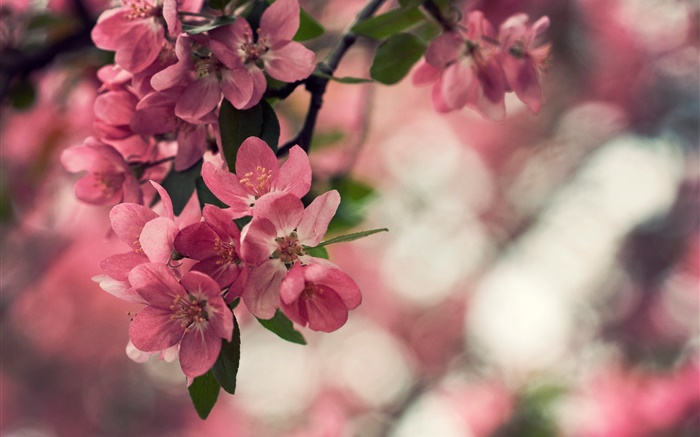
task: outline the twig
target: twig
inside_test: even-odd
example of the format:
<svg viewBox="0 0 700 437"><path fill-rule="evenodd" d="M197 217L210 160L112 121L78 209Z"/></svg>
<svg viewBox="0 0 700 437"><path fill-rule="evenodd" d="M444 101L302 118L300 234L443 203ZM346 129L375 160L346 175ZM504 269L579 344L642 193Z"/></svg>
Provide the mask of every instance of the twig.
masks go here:
<svg viewBox="0 0 700 437"><path fill-rule="evenodd" d="M318 113L323 104L323 96L330 79L311 74L304 82L306 88L311 95L308 112L302 128L295 138L286 143L278 149L277 155L281 156L287 153L291 147L298 144L302 149L308 152L313 134ZM354 25L367 19L373 15L386 0L371 0L359 13L342 36L323 61L316 65L316 71L332 77L342 58L357 39L357 35L351 30Z"/></svg>

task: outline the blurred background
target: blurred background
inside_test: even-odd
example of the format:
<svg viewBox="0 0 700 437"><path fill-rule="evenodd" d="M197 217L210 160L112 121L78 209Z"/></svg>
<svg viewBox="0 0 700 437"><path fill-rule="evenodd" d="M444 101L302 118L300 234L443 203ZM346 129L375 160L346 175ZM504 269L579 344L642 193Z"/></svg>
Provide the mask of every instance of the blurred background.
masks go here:
<svg viewBox="0 0 700 437"><path fill-rule="evenodd" d="M329 247L330 256L360 284L364 300L342 329L327 335L304 330L307 347L284 342L237 309L242 333L242 357L235 397L222 392L210 417L202 422L193 410L178 364L154 360L138 365L125 355L131 306L102 291L90 278L100 273L98 261L125 248L109 234L108 208L79 204L71 189L76 179L57 162L62 150L79 143L92 132L92 105L100 84L94 74L110 57L90 45L89 30L108 3L100 0L3 0L0 11L1 175L0 382L2 393L0 429L5 436L394 436L450 436L694 437L700 435L700 239L699 230L700 7L698 2L677 0L504 0L473 2L496 27L512 13L527 12L533 20L548 14L553 55L544 83L544 107L537 116L509 94L507 119L496 124L467 109L446 115L435 113L428 88L415 88L408 78L396 86L329 84L311 152L317 191L337 187L344 199L332 231L388 227L391 232ZM328 29L326 35L306 44L322 57L365 2L354 0L307 0L301 5ZM282 120L282 142L292 137L304 118L308 95L301 89L276 106ZM362 39L345 57L336 75L366 77L376 44Z"/></svg>

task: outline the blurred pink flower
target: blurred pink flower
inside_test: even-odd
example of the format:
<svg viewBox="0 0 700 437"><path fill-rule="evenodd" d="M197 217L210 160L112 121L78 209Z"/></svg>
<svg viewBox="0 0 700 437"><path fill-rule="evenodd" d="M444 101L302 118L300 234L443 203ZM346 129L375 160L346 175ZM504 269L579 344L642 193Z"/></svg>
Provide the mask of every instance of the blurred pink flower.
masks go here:
<svg viewBox="0 0 700 437"><path fill-rule="evenodd" d="M540 18L531 27L526 26L529 18L526 14L520 13L510 17L500 26L499 35L501 54L500 60L510 88L522 102L526 104L531 111L538 113L542 105L541 80L541 73L544 68L550 52L551 44L538 44L538 38L546 31L550 23L549 18L545 16Z"/></svg>
<svg viewBox="0 0 700 437"><path fill-rule="evenodd" d="M266 143L257 137L250 137L243 142L238 151L236 163L236 174L217 168L211 163L204 163L202 170L202 176L207 186L221 201L230 206L236 218L253 214L254 206L263 198L270 193L282 192L292 194L299 199L309 192L311 182L311 168L307 154L298 146L292 147L289 152L289 159L280 167L274 153Z"/></svg>
<svg viewBox="0 0 700 437"><path fill-rule="evenodd" d="M242 231L241 253L243 260L253 266L243 296L243 300L250 311L259 318L271 318L280 304L280 285L289 268L298 262L308 263L316 259L304 253L304 247L313 247L319 244L326 232L329 223L335 213L340 202L340 194L334 190L317 197L305 210L300 199L292 194L281 193L265 197L256 203L256 213L253 219Z"/></svg>
<svg viewBox="0 0 700 437"><path fill-rule="evenodd" d="M82 146L65 149L61 155L61 162L68 172L78 172L85 171L89 173L76 182L74 189L76 197L84 202L96 205L106 205L124 202L142 203L142 196L139 184L123 157L112 147L101 143L93 138L88 138Z"/></svg>
<svg viewBox="0 0 700 437"><path fill-rule="evenodd" d="M291 320L302 326L308 325L312 330L328 332L332 332L345 324L348 318L348 311L357 307L361 302L362 298L359 288L354 280L330 262L315 262L307 265L295 264L288 272L281 284L280 293L282 310Z"/></svg>
<svg viewBox="0 0 700 437"><path fill-rule="evenodd" d="M432 41L427 50L424 63L417 68L413 77L414 84L421 85L436 82L432 93L433 103L439 112L448 112L468 106L478 111L482 116L494 120L502 120L505 116L505 93L508 87L498 57L496 32L480 11L472 11L467 15L466 32L451 31L443 34Z"/></svg>
<svg viewBox="0 0 700 437"><path fill-rule="evenodd" d="M188 272L179 283L169 267L159 264L151 263L138 266L129 274L129 280L148 305L137 314L130 326L129 332L130 338L136 348L146 352L163 351L180 343L179 356L181 369L190 380L205 373L214 365L220 351L222 338L231 341L233 330L233 316L220 295L220 288L213 279L199 272Z"/></svg>

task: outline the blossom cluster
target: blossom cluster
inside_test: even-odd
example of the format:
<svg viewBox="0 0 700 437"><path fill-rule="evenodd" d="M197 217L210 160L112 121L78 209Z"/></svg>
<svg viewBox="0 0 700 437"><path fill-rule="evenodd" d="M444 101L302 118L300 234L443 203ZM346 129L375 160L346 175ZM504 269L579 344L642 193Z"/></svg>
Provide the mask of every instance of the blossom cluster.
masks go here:
<svg viewBox="0 0 700 437"><path fill-rule="evenodd" d="M497 34L491 23L486 19L481 11L471 11L465 16L463 23L435 38L428 47L424 62L416 69L412 81L418 85L434 83L431 96L435 107L439 112L449 112L466 106L476 110L484 117L494 120L501 120L506 116L505 97L506 92L513 92L531 111L538 113L542 105L541 74L546 65L550 50L550 44L539 41L541 36L549 26L549 19L545 16L528 26L529 17L523 13L514 14L502 23Z"/></svg>
<svg viewBox="0 0 700 437"><path fill-rule="evenodd" d="M141 181L156 177L152 163L174 157L174 169L181 172L195 165L207 150L218 151L221 147L218 120L219 107L223 97L239 110L248 109L260 103L267 86L265 74L280 81L291 82L307 78L315 68L313 52L292 39L299 26L300 7L297 0L277 0L262 13L258 29L253 30L244 16L230 17L228 22L207 32L184 33L180 15L191 17L203 10L203 0L125 0L122 6L107 10L101 15L92 31L92 39L97 47L115 52L115 63L101 68L97 74L103 85L94 105L95 121L93 128L95 134L82 145L65 151L62 160L68 171L89 173L76 185L75 194L80 200L97 205L115 204L121 201L140 203L144 200L132 174L139 173Z"/></svg>
<svg viewBox="0 0 700 437"><path fill-rule="evenodd" d="M131 250L111 256L99 262L104 274L95 278L103 289L124 300L147 305L133 319L130 329L130 355L138 361L156 353L169 360L178 355L183 372L190 379L209 371L219 355L222 339L231 341L233 318L229 305L240 298L251 313L260 319L271 319L279 309L291 320L310 329L329 332L338 329L347 321L349 311L361 303L360 289L352 279L329 261L309 255L306 251L320 243L340 202L340 195L334 189L318 197L305 208L301 200L311 187L311 170L307 154L297 146L292 148L288 159L281 167L267 143L251 136L241 145L234 174L207 161L202 172L205 183L228 207L222 208L208 204L203 207L201 221L187 225L176 223L169 194L157 183L152 183L161 196L164 211L160 216L145 206L134 203L122 203L113 207L110 217L114 232ZM249 217L250 221L240 229L234 220Z"/></svg>

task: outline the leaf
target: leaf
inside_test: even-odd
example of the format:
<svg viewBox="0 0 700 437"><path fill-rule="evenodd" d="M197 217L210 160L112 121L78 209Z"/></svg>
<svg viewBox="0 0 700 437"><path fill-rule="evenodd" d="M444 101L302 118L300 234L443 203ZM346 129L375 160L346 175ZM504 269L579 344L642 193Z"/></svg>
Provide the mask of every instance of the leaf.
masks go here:
<svg viewBox="0 0 700 437"><path fill-rule="evenodd" d="M260 138L266 142L274 152L276 152L280 136L280 125L276 113L270 104L263 98L260 103L262 111L262 125L260 134Z"/></svg>
<svg viewBox="0 0 700 437"><path fill-rule="evenodd" d="M281 338L287 341L298 344L305 345L307 344L302 334L294 329L292 321L288 319L286 315L278 308L273 318L269 319L258 319L261 325Z"/></svg>
<svg viewBox="0 0 700 437"><path fill-rule="evenodd" d="M416 37L410 34L400 33L392 36L382 43L377 50L372 67L370 69L370 74L373 79L384 84L391 85L397 83L409 72L411 68L422 56L426 48L426 44Z"/></svg>
<svg viewBox="0 0 700 437"><path fill-rule="evenodd" d="M184 171L179 172L172 169L163 180L161 184L170 196L172 201L174 215L179 216L194 192L196 184L196 179L201 175L202 160L200 159L195 165Z"/></svg>
<svg viewBox="0 0 700 437"><path fill-rule="evenodd" d="M220 386L210 369L210 371L194 379L192 383L188 388L189 393L196 411L201 419L206 419L216 403L220 390Z"/></svg>
<svg viewBox="0 0 700 437"><path fill-rule="evenodd" d="M315 71L313 75L331 80L337 82L347 84L355 84L370 83L374 80L366 78L344 77L337 77L329 75L319 71Z"/></svg>
<svg viewBox="0 0 700 437"><path fill-rule="evenodd" d="M232 339L230 343L223 339L221 351L217 360L211 370L212 373L222 388L227 392L231 394L235 394L236 384L236 379L239 367L240 357L240 349L241 343L239 326L234 314L233 320L234 322L234 327Z"/></svg>
<svg viewBox="0 0 700 437"><path fill-rule="evenodd" d="M320 24L310 15L302 9L300 11L300 23L299 28L297 32L293 38L294 41L304 41L312 39L321 36L325 31L324 27Z"/></svg>
<svg viewBox="0 0 700 437"><path fill-rule="evenodd" d="M388 228L379 228L381 229L376 229L349 234L339 236L323 242L314 247L321 247L336 243L353 241L362 238L381 232L389 232Z"/></svg>
<svg viewBox="0 0 700 437"><path fill-rule="evenodd" d="M400 6L405 7L419 6L419 5L423 3L424 0L399 0L398 2Z"/></svg>
<svg viewBox="0 0 700 437"><path fill-rule="evenodd" d="M9 98L12 105L15 109L22 110L31 108L36 100L36 92L35 88L31 82L25 78L11 87L9 94Z"/></svg>
<svg viewBox="0 0 700 437"><path fill-rule="evenodd" d="M245 139L251 136L260 136L263 119L261 106L259 104L247 110L237 110L228 100L224 99L221 106L219 120L222 146L225 158L228 164L228 168L232 170L235 169L236 156L239 148Z"/></svg>
<svg viewBox="0 0 700 437"><path fill-rule="evenodd" d="M210 204L216 206L220 208L227 208L228 206L218 199L211 191L206 184L200 175L195 181L196 190L201 209L203 209L206 204Z"/></svg>
<svg viewBox="0 0 700 437"><path fill-rule="evenodd" d="M411 7L402 7L374 17L356 24L351 30L355 33L371 37L377 39L384 39L396 34L407 29L424 20L424 16L416 5Z"/></svg>
<svg viewBox="0 0 700 437"><path fill-rule="evenodd" d="M210 9L219 10L225 13L225 9L228 4L229 4L231 0L208 0L207 3Z"/></svg>
<svg viewBox="0 0 700 437"><path fill-rule="evenodd" d="M306 248L305 246L304 251L307 255L314 257L328 260L329 259L329 255L325 247L319 246L315 246L317 247Z"/></svg>
<svg viewBox="0 0 700 437"><path fill-rule="evenodd" d="M211 21L199 24L193 24L183 23L182 26L183 31L191 35L195 35L227 25L235 21L235 17L225 16L217 17Z"/></svg>
<svg viewBox="0 0 700 437"><path fill-rule="evenodd" d="M330 187L339 191L341 198L341 202L334 216L329 225L328 232L332 234L342 233L359 225L363 221L365 216L364 207L371 198L374 193L374 189L363 182L348 178L342 178L334 181Z"/></svg>
<svg viewBox="0 0 700 437"><path fill-rule="evenodd" d="M223 152L225 158L228 164L229 169L235 169L236 156L241 145L247 137L254 136L263 139L276 152L280 131L280 126L275 111L267 101L263 100L255 106L245 110L236 109L231 103L224 99L221 106L219 117L219 122Z"/></svg>

